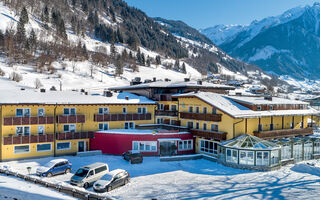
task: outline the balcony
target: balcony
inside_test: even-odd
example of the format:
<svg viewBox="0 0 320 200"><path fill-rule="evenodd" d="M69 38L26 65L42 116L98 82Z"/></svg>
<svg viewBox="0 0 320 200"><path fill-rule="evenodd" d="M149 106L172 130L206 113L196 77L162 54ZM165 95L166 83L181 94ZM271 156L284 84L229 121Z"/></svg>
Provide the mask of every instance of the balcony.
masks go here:
<svg viewBox="0 0 320 200"><path fill-rule="evenodd" d="M293 137L301 135L304 136L313 134L313 128L311 127L307 128L299 129L287 129L268 131L263 131L257 132L259 131L254 131L254 135L257 137L265 139L272 139L288 137Z"/></svg>
<svg viewBox="0 0 320 200"><path fill-rule="evenodd" d="M66 140L81 139L85 139L94 138L94 132L69 132L65 133L57 133L57 140Z"/></svg>
<svg viewBox="0 0 320 200"><path fill-rule="evenodd" d="M143 114L134 113L132 114L96 114L94 116L94 121L96 122L100 122L117 121L130 121L147 120L151 120L152 118L152 117L151 113L147 113Z"/></svg>
<svg viewBox="0 0 320 200"><path fill-rule="evenodd" d="M178 116L178 111L164 110L156 110L155 114L158 116Z"/></svg>
<svg viewBox="0 0 320 200"><path fill-rule="evenodd" d="M195 136L207 138L213 140L221 141L226 140L227 136L227 133L226 132L210 131L206 131L194 129L191 129L191 133Z"/></svg>
<svg viewBox="0 0 320 200"><path fill-rule="evenodd" d="M85 115L59 115L58 117L58 121L56 122L61 123L85 123Z"/></svg>
<svg viewBox="0 0 320 200"><path fill-rule="evenodd" d="M198 120L209 121L220 122L221 120L221 116L223 115L219 114L212 114L198 113L194 113L180 112L180 118L187 119Z"/></svg>
<svg viewBox="0 0 320 200"><path fill-rule="evenodd" d="M24 144L34 143L38 143L53 142L54 140L54 134L47 134L45 135L39 135L21 136L9 136L3 137L3 144L6 145Z"/></svg>
<svg viewBox="0 0 320 200"><path fill-rule="evenodd" d="M4 117L3 125L6 126L21 125L25 125L42 124L54 124L54 117L52 116L43 116L25 117L18 117L14 116L12 117Z"/></svg>

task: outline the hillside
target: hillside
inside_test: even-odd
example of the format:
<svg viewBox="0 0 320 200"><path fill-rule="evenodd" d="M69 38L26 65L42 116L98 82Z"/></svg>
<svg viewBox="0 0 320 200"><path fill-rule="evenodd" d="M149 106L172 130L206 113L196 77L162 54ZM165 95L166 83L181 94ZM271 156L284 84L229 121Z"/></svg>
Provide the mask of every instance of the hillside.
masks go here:
<svg viewBox="0 0 320 200"><path fill-rule="evenodd" d="M222 38L224 40L219 42L221 48L231 55L244 61L250 63L257 65L266 71L280 75L289 75L295 78L302 79L306 78L319 80L320 76L318 72L320 68L320 50L319 52L320 42L319 24L320 18L320 4L316 3L313 6L299 7L289 10L279 16L266 18L260 21L255 21L247 26L238 26L231 28L232 31L226 27L218 29L212 28L202 32L215 41L217 41Z"/></svg>

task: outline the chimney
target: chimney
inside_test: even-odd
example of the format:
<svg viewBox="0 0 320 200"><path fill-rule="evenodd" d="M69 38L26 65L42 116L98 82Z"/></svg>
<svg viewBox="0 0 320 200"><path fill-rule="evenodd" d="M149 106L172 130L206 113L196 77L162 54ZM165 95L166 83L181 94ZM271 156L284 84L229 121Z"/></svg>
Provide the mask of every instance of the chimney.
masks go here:
<svg viewBox="0 0 320 200"><path fill-rule="evenodd" d="M189 82L191 80L188 78L184 78L185 83L186 82Z"/></svg>
<svg viewBox="0 0 320 200"><path fill-rule="evenodd" d="M264 99L270 101L272 101L272 96L270 95L266 95L265 97L264 95Z"/></svg>
<svg viewBox="0 0 320 200"><path fill-rule="evenodd" d="M103 96L110 97L114 96L113 95L111 91L104 91Z"/></svg>
<svg viewBox="0 0 320 200"><path fill-rule="evenodd" d="M24 91L26 89L24 88L19 89Z"/></svg>
<svg viewBox="0 0 320 200"><path fill-rule="evenodd" d="M171 80L169 78L165 78L165 82L169 82Z"/></svg>
<svg viewBox="0 0 320 200"><path fill-rule="evenodd" d="M200 80L198 80L197 83L198 85L202 85L202 81Z"/></svg>
<svg viewBox="0 0 320 200"><path fill-rule="evenodd" d="M153 77L153 82L156 82L156 77Z"/></svg>
<svg viewBox="0 0 320 200"><path fill-rule="evenodd" d="M83 93L86 91L83 89L81 89L80 92Z"/></svg>
<svg viewBox="0 0 320 200"><path fill-rule="evenodd" d="M85 95L88 95L88 92L84 92Z"/></svg>
<svg viewBox="0 0 320 200"><path fill-rule="evenodd" d="M125 99L128 100L129 100L129 96L126 96Z"/></svg>
<svg viewBox="0 0 320 200"><path fill-rule="evenodd" d="M43 88L39 90L41 91L39 92L45 93L47 91Z"/></svg>

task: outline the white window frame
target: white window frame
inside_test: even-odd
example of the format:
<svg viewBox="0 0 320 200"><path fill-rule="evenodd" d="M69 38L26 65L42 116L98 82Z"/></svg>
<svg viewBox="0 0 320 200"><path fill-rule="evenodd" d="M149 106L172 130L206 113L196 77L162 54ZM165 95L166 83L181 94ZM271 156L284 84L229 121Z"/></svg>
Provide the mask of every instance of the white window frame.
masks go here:
<svg viewBox="0 0 320 200"><path fill-rule="evenodd" d="M238 150L229 148L226 148L226 153L225 151L226 157L226 162L238 164L238 155L239 157L238 152ZM231 152L231 155L230 158L227 154L228 150L229 151ZM235 152L237 156L234 158L234 152Z"/></svg>
<svg viewBox="0 0 320 200"><path fill-rule="evenodd" d="M45 115L45 109L43 108L38 108L37 112L37 116L40 117L44 117ZM41 115L39 115L39 111L42 110L43 110L43 114Z"/></svg>
<svg viewBox="0 0 320 200"><path fill-rule="evenodd" d="M170 106L170 110L173 111L177 111L178 109L178 105L176 104L171 104ZM173 110L173 107L175 107L175 110Z"/></svg>
<svg viewBox="0 0 320 200"><path fill-rule="evenodd" d="M159 104L159 110L164 110L164 104L160 103Z"/></svg>
<svg viewBox="0 0 320 200"><path fill-rule="evenodd" d="M157 124L158 124L163 124L164 120L164 118L159 118L161 117L157 118ZM159 123L159 122L160 122L161 123Z"/></svg>
<svg viewBox="0 0 320 200"><path fill-rule="evenodd" d="M127 107L122 107L122 112L123 114L127 114Z"/></svg>
<svg viewBox="0 0 320 200"><path fill-rule="evenodd" d="M195 124L195 129L199 130L200 128L200 123L197 121Z"/></svg>
<svg viewBox="0 0 320 200"><path fill-rule="evenodd" d="M71 142L57 142L56 146L56 150L59 151L71 150ZM58 144L62 144L63 143L69 143L69 148L62 149L58 149Z"/></svg>
<svg viewBox="0 0 320 200"><path fill-rule="evenodd" d="M109 123L99 123L98 126L98 130L101 131L109 130ZM102 127L104 128L102 129L100 129L100 125L104 126ZM107 125L107 129L104 129L105 127L105 125Z"/></svg>
<svg viewBox="0 0 320 200"><path fill-rule="evenodd" d="M196 106L195 109L195 113L200 113L200 106Z"/></svg>
<svg viewBox="0 0 320 200"><path fill-rule="evenodd" d="M199 139L199 152L213 155L218 155L218 142L212 141L207 140ZM208 144L208 148L205 147L205 143L207 142ZM212 143L212 147L213 147L211 151L210 144L211 143ZM204 145L204 146L202 145L203 143ZM216 146L216 150L215 148Z"/></svg>
<svg viewBox="0 0 320 200"><path fill-rule="evenodd" d="M261 106L257 106L257 111L261 111Z"/></svg>
<svg viewBox="0 0 320 200"><path fill-rule="evenodd" d="M69 131L71 130L70 127L70 126L74 126L74 132L76 132L76 124L64 124L63 127L63 132L66 133L71 132L73 131ZM69 126L69 130L68 131L65 131L64 127L66 126Z"/></svg>
<svg viewBox="0 0 320 200"><path fill-rule="evenodd" d="M218 113L216 108L212 107L212 114L217 114Z"/></svg>
<svg viewBox="0 0 320 200"><path fill-rule="evenodd" d="M67 107L63 108L63 115L65 116L76 115L77 113L76 108L72 107ZM66 115L64 111L67 109L69 110L69 113L67 114ZM75 114L71 114L71 110L73 110L73 108L75 112L73 113Z"/></svg>
<svg viewBox="0 0 320 200"><path fill-rule="evenodd" d="M99 107L98 110L98 114L102 115L105 114L109 114L109 107ZM100 109L102 109L102 113L101 114Z"/></svg>
<svg viewBox="0 0 320 200"><path fill-rule="evenodd" d="M39 143L41 144L37 144L36 149L37 147L37 152L48 152L52 151L52 144L50 143ZM38 149L38 145L48 145L49 144L50 145L50 149L48 150L41 150L39 151Z"/></svg>
<svg viewBox="0 0 320 200"><path fill-rule="evenodd" d="M146 114L147 112L147 107L139 107L137 108L138 114Z"/></svg>
<svg viewBox="0 0 320 200"><path fill-rule="evenodd" d="M211 124L210 130L213 131L217 131L218 133L219 129L219 125L217 124ZM217 127L217 129L213 129L213 127Z"/></svg>
<svg viewBox="0 0 320 200"><path fill-rule="evenodd" d="M31 117L31 109L29 108L16 108L16 117ZM17 110L22 110L22 115L17 115ZM27 109L29 112L29 116L25 116L26 112Z"/></svg>
<svg viewBox="0 0 320 200"><path fill-rule="evenodd" d="M18 128L22 128L23 131L21 135L23 136L30 136L31 134L31 127L30 126L16 126L16 130L15 135L17 136L20 134L17 134L17 130ZM29 134L28 135L24 134L26 133L25 130L26 127L30 128L29 129Z"/></svg>
<svg viewBox="0 0 320 200"><path fill-rule="evenodd" d="M193 150L193 140L182 140L178 141L178 151L184 151ZM188 143L191 142L191 146L189 148ZM181 148L180 143L182 143L182 147ZM185 149L185 145L187 146Z"/></svg>
<svg viewBox="0 0 320 200"><path fill-rule="evenodd" d="M208 129L207 123L203 123L203 126L202 127L204 131L207 131Z"/></svg>
<svg viewBox="0 0 320 200"><path fill-rule="evenodd" d="M135 122L131 121L132 122L125 122L124 125L124 129L126 129L126 125L127 124L128 124L128 128L127 129L131 129L135 129ZM133 124L133 127L131 128L130 127L131 124Z"/></svg>
<svg viewBox="0 0 320 200"><path fill-rule="evenodd" d="M240 150L239 151L239 164L251 166L254 166L254 151ZM252 159L248 157L248 154L251 153L253 154ZM242 159L241 156L242 153L246 154L245 155L245 159Z"/></svg>
<svg viewBox="0 0 320 200"><path fill-rule="evenodd" d="M256 151L256 166L269 166L269 164L270 152L268 151ZM259 158L258 160L258 155L260 152L262 156L261 161ZM268 155L267 159L264 159L264 154L267 153Z"/></svg>
<svg viewBox="0 0 320 200"><path fill-rule="evenodd" d="M188 108L188 112L191 113L193 113L194 109L193 110L193 106L189 106Z"/></svg>
<svg viewBox="0 0 320 200"><path fill-rule="evenodd" d="M158 145L157 141L132 141L132 150L139 150L141 152L157 152L158 147L157 147ZM149 144L150 146L150 150L146 150L146 145ZM138 144L138 149L135 149L135 143ZM143 146L145 148L141 149L140 148L140 144L143 144ZM152 147L155 147L155 149L152 149Z"/></svg>
<svg viewBox="0 0 320 200"><path fill-rule="evenodd" d="M30 145L15 145L13 151L14 149L14 154L21 154L30 153ZM17 147L18 146L28 146L28 151L27 152L23 152L17 153L15 149L15 147Z"/></svg>
<svg viewBox="0 0 320 200"><path fill-rule="evenodd" d="M208 111L207 107L203 107L202 112L202 113L207 114L208 112Z"/></svg>
<svg viewBox="0 0 320 200"><path fill-rule="evenodd" d="M273 105L270 105L270 110L273 110Z"/></svg>
<svg viewBox="0 0 320 200"><path fill-rule="evenodd" d="M188 121L187 124L187 128L195 129L194 128L194 122L192 121ZM189 127L189 123L192 123L192 127Z"/></svg>
<svg viewBox="0 0 320 200"><path fill-rule="evenodd" d="M38 125L37 130L37 134L40 135L39 132L39 128L42 127L43 129L43 134L41 135L45 135L45 126L43 125Z"/></svg>

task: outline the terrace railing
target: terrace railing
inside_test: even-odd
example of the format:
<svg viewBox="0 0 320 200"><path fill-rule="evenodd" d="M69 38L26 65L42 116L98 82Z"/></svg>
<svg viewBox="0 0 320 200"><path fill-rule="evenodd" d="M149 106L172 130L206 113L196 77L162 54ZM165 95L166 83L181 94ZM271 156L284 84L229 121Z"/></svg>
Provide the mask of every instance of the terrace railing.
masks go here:
<svg viewBox="0 0 320 200"><path fill-rule="evenodd" d="M7 136L3 137L3 144L6 145L22 144L37 143L53 142L54 140L54 134L47 134L43 135L39 135L21 136Z"/></svg>
<svg viewBox="0 0 320 200"><path fill-rule="evenodd" d="M221 141L226 140L227 138L227 134L226 132L210 131L199 130L195 129L191 129L191 133L195 136L202 137L214 140Z"/></svg>
<svg viewBox="0 0 320 200"><path fill-rule="evenodd" d="M187 119L201 120L206 121L211 121L220 122L221 120L221 116L223 115L219 114L215 114L199 113L192 113L184 112L180 112L180 118Z"/></svg>
<svg viewBox="0 0 320 200"><path fill-rule="evenodd" d="M259 131L254 131L254 135L257 137L265 139L272 139L288 137L293 137L301 135L304 136L313 134L313 128L311 127L307 127L309 128L291 129L286 129L267 131L263 131L257 132Z"/></svg>
<svg viewBox="0 0 320 200"><path fill-rule="evenodd" d="M130 121L135 120L133 121L142 120L151 120L152 118L152 117L151 113L140 114L136 113L130 113L126 114L95 114L94 117L94 121L97 122L117 121Z"/></svg>

